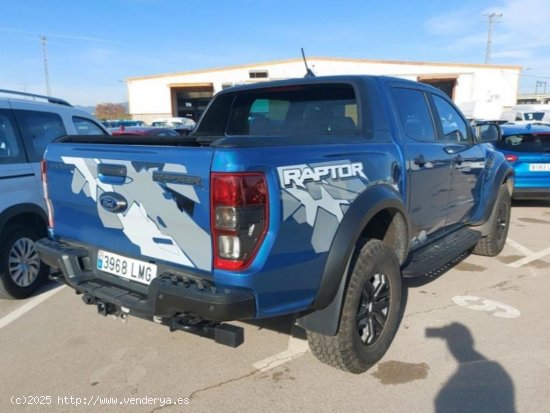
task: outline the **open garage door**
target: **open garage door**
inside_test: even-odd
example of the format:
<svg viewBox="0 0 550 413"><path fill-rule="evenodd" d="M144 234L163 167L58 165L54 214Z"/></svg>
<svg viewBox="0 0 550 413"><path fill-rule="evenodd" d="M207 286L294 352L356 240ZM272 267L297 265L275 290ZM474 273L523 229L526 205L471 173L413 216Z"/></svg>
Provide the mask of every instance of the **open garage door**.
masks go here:
<svg viewBox="0 0 550 413"><path fill-rule="evenodd" d="M174 117L187 117L197 121L209 102L213 95L213 85L210 83L202 83L200 84L173 84L169 85L171 89L172 105L172 113Z"/></svg>
<svg viewBox="0 0 550 413"><path fill-rule="evenodd" d="M428 84L441 90L441 91L449 96L449 98L454 99L454 93L457 82L457 76L453 76L445 75L444 77L436 76L419 76L417 81Z"/></svg>

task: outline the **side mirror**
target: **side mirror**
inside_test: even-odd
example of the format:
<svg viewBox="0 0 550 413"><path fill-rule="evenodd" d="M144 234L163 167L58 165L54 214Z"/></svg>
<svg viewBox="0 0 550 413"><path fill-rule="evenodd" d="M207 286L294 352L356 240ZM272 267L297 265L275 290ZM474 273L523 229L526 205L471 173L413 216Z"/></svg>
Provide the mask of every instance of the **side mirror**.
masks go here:
<svg viewBox="0 0 550 413"><path fill-rule="evenodd" d="M501 131L498 125L491 123L484 123L486 124L480 123L482 124L477 124L472 128L475 136L479 143L486 143L495 142L499 140L501 136Z"/></svg>

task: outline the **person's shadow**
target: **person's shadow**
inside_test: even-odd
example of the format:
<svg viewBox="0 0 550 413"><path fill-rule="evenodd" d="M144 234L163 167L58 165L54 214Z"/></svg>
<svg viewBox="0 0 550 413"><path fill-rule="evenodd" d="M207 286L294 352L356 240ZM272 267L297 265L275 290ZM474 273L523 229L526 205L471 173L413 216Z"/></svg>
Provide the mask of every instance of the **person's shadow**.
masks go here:
<svg viewBox="0 0 550 413"><path fill-rule="evenodd" d="M469 329L459 323L454 323L441 328L426 328L426 337L438 337L446 340L449 350L459 364L458 369L440 391L435 400L435 409L436 413L465 412L496 412L500 413L515 412L515 400L513 380L499 363L489 360L474 349L474 341Z"/></svg>

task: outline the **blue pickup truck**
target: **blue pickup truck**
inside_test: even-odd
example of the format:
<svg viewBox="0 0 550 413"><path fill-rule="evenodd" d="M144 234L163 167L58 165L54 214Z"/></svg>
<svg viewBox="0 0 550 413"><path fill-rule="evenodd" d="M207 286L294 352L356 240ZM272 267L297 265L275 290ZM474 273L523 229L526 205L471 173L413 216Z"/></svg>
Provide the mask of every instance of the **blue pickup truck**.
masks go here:
<svg viewBox="0 0 550 413"><path fill-rule="evenodd" d="M508 230L514 174L502 154L479 142L461 113L443 93L427 85L389 77L337 76L288 80L226 89L214 97L193 133L186 138L66 136L49 145L42 168L51 225L48 238L36 243L43 261L53 268L52 276L62 279L103 315L136 316L237 347L243 340L243 329L225 322L296 314L298 324L306 329L312 353L324 363L355 373L364 372L384 355L398 328L403 309L402 277L430 274L467 251L494 257L503 249Z"/></svg>

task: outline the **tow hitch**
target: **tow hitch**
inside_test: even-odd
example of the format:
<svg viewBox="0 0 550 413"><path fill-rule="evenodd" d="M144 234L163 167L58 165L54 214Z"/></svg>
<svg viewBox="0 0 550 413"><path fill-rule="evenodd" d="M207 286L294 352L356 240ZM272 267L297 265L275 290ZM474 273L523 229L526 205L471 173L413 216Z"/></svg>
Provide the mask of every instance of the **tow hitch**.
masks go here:
<svg viewBox="0 0 550 413"><path fill-rule="evenodd" d="M191 315L181 314L183 315L177 315L169 319L169 324L170 331L180 330L198 335L207 338L214 339L216 343L226 345L234 348L240 346L244 341L244 328L224 323L218 323L200 319Z"/></svg>
<svg viewBox="0 0 550 413"><path fill-rule="evenodd" d="M204 320L192 314L179 314L169 318L160 318L154 317L152 321L167 325L171 331L183 331L207 338L213 339L217 343L236 348L244 342L244 328L228 324ZM88 305L96 305L98 314L105 316L111 315L116 318L120 317L124 323L128 317L128 310L122 311L117 308L114 304L104 302L89 294L85 293L82 297L83 302Z"/></svg>
<svg viewBox="0 0 550 413"><path fill-rule="evenodd" d="M100 314L104 316L111 315L116 315L118 312L115 306L111 304L102 302L101 301L97 301L97 308L98 314Z"/></svg>

